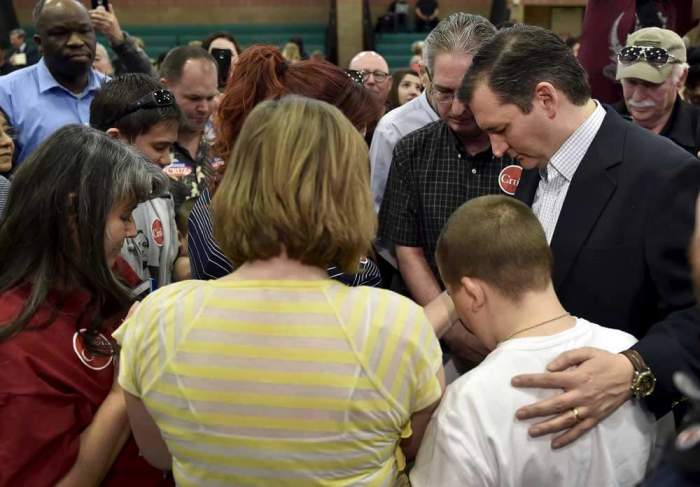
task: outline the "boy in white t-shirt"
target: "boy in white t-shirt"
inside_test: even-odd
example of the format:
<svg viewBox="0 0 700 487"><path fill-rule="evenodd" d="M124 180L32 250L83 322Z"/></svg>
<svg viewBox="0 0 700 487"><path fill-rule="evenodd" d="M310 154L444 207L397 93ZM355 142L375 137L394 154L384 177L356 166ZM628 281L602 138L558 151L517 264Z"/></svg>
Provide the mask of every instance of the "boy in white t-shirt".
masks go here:
<svg viewBox="0 0 700 487"><path fill-rule="evenodd" d="M516 389L510 383L512 377L518 374L544 371L547 363L564 351L584 346L592 346L614 352L628 349L637 339L624 332L603 327L569 315L558 300L551 281L552 257L541 225L528 207L515 199L502 196L485 196L466 203L453 214L444 228L437 247L437 261L444 282L454 302L462 322L492 351L481 364L449 386L438 410L431 420L410 477L413 486L597 486L635 485L643 478L654 438L654 417L630 400L577 441L561 449L552 450L548 437L530 438L526 432L533 421L518 421L514 414L519 407L556 395L558 390ZM583 419L580 410L570 410L572 424Z"/></svg>

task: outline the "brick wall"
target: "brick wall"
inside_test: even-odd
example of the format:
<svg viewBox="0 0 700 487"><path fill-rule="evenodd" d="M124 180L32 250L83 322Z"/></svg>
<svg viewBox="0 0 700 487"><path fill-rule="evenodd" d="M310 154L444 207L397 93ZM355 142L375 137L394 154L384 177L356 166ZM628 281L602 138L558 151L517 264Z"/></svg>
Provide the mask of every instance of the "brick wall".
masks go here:
<svg viewBox="0 0 700 487"><path fill-rule="evenodd" d="M329 2L322 0L113 0L113 4L121 23L126 25L161 24L165 23L174 25L205 24L265 23L281 24L286 23L327 23L329 9ZM30 23L34 0L14 0L16 10L21 24L26 25ZM89 6L89 1L83 0L84 5Z"/></svg>
<svg viewBox="0 0 700 487"><path fill-rule="evenodd" d="M274 24L287 23L327 23L329 8L329 0L113 0L115 9L122 24L155 24L168 23L174 25L201 24L270 23ZM441 17L459 10L488 15L491 0L440 0ZM22 26L31 23L31 13L35 0L13 0ZM375 19L385 11L392 0L370 0L372 14ZM88 1L84 0L85 5L89 5Z"/></svg>

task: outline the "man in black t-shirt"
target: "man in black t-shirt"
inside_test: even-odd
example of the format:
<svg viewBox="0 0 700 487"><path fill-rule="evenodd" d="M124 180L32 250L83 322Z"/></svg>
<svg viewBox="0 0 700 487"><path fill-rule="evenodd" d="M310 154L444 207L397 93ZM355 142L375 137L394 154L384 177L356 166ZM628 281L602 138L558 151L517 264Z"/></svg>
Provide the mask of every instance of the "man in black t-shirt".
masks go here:
<svg viewBox="0 0 700 487"><path fill-rule="evenodd" d="M417 0L415 11L416 32L427 32L436 27L439 22L439 9L437 0Z"/></svg>

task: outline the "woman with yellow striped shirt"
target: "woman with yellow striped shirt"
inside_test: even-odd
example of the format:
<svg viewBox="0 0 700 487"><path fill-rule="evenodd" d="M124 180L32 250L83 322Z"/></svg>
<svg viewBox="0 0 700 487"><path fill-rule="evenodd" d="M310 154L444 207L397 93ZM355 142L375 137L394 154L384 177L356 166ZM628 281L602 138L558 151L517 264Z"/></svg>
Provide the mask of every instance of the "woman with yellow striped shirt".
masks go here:
<svg viewBox="0 0 700 487"><path fill-rule="evenodd" d="M408 299L386 290L365 287L351 288L330 279L324 269L332 262L353 273L361 256L368 254L376 225L369 189L367 148L360 134L333 105L296 96L258 104L245 122L213 204L215 236L237 271L216 281L187 281L164 287L148 297L114 335L122 345L119 382L124 389L133 432L145 458L160 468L172 468L178 485L261 485L392 486L404 465L399 446L408 457L416 453L427 421L440 399L444 385L440 346L424 311Z"/></svg>

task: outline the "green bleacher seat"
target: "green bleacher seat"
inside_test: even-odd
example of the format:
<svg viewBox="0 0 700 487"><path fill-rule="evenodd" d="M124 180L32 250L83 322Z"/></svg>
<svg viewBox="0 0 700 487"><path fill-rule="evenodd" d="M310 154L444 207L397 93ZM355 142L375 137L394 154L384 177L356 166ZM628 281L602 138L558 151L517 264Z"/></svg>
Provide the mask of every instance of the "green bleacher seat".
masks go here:
<svg viewBox="0 0 700 487"><path fill-rule="evenodd" d="M325 34L326 26L322 24L274 24L270 25L260 24L227 24L225 25L125 25L121 27L134 36L140 37L144 41L146 53L152 58L157 58L160 54L180 45L185 45L194 40L202 40L211 33L218 31L226 31L231 32L243 49L253 44L270 44L282 47L292 37L301 37L304 41L305 50L310 54L318 49L325 54ZM98 36L98 41L102 42L111 51L107 41L103 36ZM34 30L32 26L24 26L29 36L33 34Z"/></svg>
<svg viewBox="0 0 700 487"><path fill-rule="evenodd" d="M375 35L375 50L383 56L384 56L391 70L400 69L408 67L412 56L411 45L416 41L425 39L426 33L384 33Z"/></svg>
<svg viewBox="0 0 700 487"><path fill-rule="evenodd" d="M302 37L308 54L318 49L325 53L325 25L311 24L267 25L253 24L239 25L234 23L233 25L181 26L126 26L125 30L144 39L147 53L152 57L157 57L160 53L178 45L185 45L192 41L202 40L212 32L221 31L232 32L243 49L253 44L269 44L282 46L292 37ZM165 39L171 39L167 43Z"/></svg>
<svg viewBox="0 0 700 487"><path fill-rule="evenodd" d="M427 34L425 33L385 33L381 34L377 34L374 41L378 44L407 44L409 45L415 41L420 40L424 40Z"/></svg>

